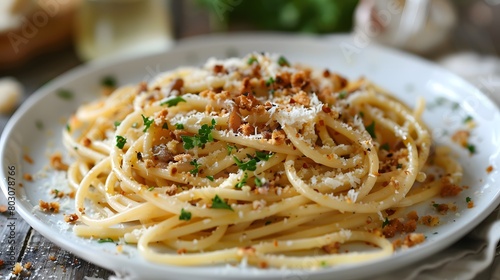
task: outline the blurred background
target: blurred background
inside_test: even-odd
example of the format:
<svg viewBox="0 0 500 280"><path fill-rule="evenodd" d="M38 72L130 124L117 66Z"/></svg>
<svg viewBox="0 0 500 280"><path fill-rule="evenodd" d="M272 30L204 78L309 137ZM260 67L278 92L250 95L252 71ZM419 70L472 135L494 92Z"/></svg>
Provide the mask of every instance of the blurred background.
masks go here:
<svg viewBox="0 0 500 280"><path fill-rule="evenodd" d="M437 62L492 92L500 90L500 63L498 57L500 49L500 0L274 0L0 0L0 115L3 121L28 96L43 84L70 69L85 62L167 50L178 40L188 37L218 32L288 32L300 34L304 33L331 36L340 33L351 33L361 38L368 37L375 42L408 51ZM489 79L487 84L476 82L482 79Z"/></svg>

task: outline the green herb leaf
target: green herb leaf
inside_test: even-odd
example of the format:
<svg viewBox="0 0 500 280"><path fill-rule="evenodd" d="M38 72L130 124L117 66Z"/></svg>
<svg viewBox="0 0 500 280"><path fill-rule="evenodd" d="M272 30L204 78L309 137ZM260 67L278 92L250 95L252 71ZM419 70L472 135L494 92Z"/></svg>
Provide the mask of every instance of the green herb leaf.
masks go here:
<svg viewBox="0 0 500 280"><path fill-rule="evenodd" d="M257 160L254 158L252 158L246 162L243 162L239 160L236 156L233 156L233 158L237 165L239 169L240 169L244 171L250 170L248 171L255 171L256 169Z"/></svg>
<svg viewBox="0 0 500 280"><path fill-rule="evenodd" d="M161 103L159 104L162 106L166 104L169 107L177 106L179 102L185 102L187 101L180 96L178 96L173 98L172 98Z"/></svg>
<svg viewBox="0 0 500 280"><path fill-rule="evenodd" d="M343 90L339 92L338 97L340 99L344 99L347 95L347 91Z"/></svg>
<svg viewBox="0 0 500 280"><path fill-rule="evenodd" d="M402 164L398 163L396 167L398 168L396 169L401 169L402 168Z"/></svg>
<svg viewBox="0 0 500 280"><path fill-rule="evenodd" d="M202 165L196 162L198 161L195 159L190 162L190 165L193 165L195 168L189 171L192 175L194 175L198 174L199 171L199 167Z"/></svg>
<svg viewBox="0 0 500 280"><path fill-rule="evenodd" d="M120 126L121 122L122 121L115 121L114 124L115 128L116 127Z"/></svg>
<svg viewBox="0 0 500 280"><path fill-rule="evenodd" d="M214 181L214 177L210 175L207 175L206 178L211 181L213 182Z"/></svg>
<svg viewBox="0 0 500 280"><path fill-rule="evenodd" d="M290 66L289 62L288 61L284 56L280 56L278 59L278 64L281 66Z"/></svg>
<svg viewBox="0 0 500 280"><path fill-rule="evenodd" d="M251 65L256 62L258 63L258 60L254 57L250 57L247 62L248 65Z"/></svg>
<svg viewBox="0 0 500 280"><path fill-rule="evenodd" d="M432 206L436 208L436 209L439 208L440 204L434 203Z"/></svg>
<svg viewBox="0 0 500 280"><path fill-rule="evenodd" d="M100 238L102 239L98 239L98 243L105 243L109 242L113 243L115 241L111 238Z"/></svg>
<svg viewBox="0 0 500 280"><path fill-rule="evenodd" d="M258 160L259 161L268 161L273 155L273 153L269 153L261 151L256 151L256 157Z"/></svg>
<svg viewBox="0 0 500 280"><path fill-rule="evenodd" d="M390 150L390 147L388 143L385 143L381 145L380 148L381 149L388 151Z"/></svg>
<svg viewBox="0 0 500 280"><path fill-rule="evenodd" d="M471 154L475 154L476 153L476 149L475 145L471 144L468 143L466 146L466 147L469 151Z"/></svg>
<svg viewBox="0 0 500 280"><path fill-rule="evenodd" d="M215 195L215 196L212 200L212 204L211 208L216 209L227 209L233 211L234 211L230 205L229 205L224 201L217 195Z"/></svg>
<svg viewBox="0 0 500 280"><path fill-rule="evenodd" d="M471 202L472 199L470 197L466 197L466 201L467 203Z"/></svg>
<svg viewBox="0 0 500 280"><path fill-rule="evenodd" d="M375 121L371 121L373 122L369 125L364 128L368 131L367 132L371 135L371 137L375 139L376 138L375 129Z"/></svg>
<svg viewBox="0 0 500 280"><path fill-rule="evenodd" d="M257 187L261 187L263 184L260 178L256 177L254 179L255 184Z"/></svg>
<svg viewBox="0 0 500 280"><path fill-rule="evenodd" d="M266 226L272 223L272 222L268 220L268 221L265 222L265 224Z"/></svg>
<svg viewBox="0 0 500 280"><path fill-rule="evenodd" d="M361 118L364 118L364 113L365 112L361 111L358 113Z"/></svg>
<svg viewBox="0 0 500 280"><path fill-rule="evenodd" d="M176 129L180 130L183 129L184 129L184 125L180 123L176 123L175 125Z"/></svg>
<svg viewBox="0 0 500 280"><path fill-rule="evenodd" d="M382 224L382 228L383 228L388 225L390 224L390 222L388 218L386 217Z"/></svg>
<svg viewBox="0 0 500 280"><path fill-rule="evenodd" d="M190 220L192 215L191 212L187 211L182 208L181 211L181 213L179 217L179 220L183 220L188 221Z"/></svg>
<svg viewBox="0 0 500 280"><path fill-rule="evenodd" d="M241 181L235 185L235 188L240 189L244 186L246 185L248 177L248 174L245 172L243 177Z"/></svg>
<svg viewBox="0 0 500 280"><path fill-rule="evenodd" d="M321 261L320 265L323 267L327 267L327 262L325 261Z"/></svg>
<svg viewBox="0 0 500 280"><path fill-rule="evenodd" d="M473 121L473 117L469 115L469 116L466 117L463 122L466 123L471 122L469 121Z"/></svg>
<svg viewBox="0 0 500 280"><path fill-rule="evenodd" d="M71 132L71 128L68 122L66 125L66 130L69 132Z"/></svg>
<svg viewBox="0 0 500 280"><path fill-rule="evenodd" d="M123 149L123 148L127 141L127 139L119 135L117 135L116 138L116 146L121 149Z"/></svg>
<svg viewBox="0 0 500 280"><path fill-rule="evenodd" d="M144 128L143 132L145 132L149 129L151 125L154 121L154 118L145 117L145 116L141 114L141 116L143 120L145 128Z"/></svg>
<svg viewBox="0 0 500 280"><path fill-rule="evenodd" d="M168 130L169 129L168 125L169 124L165 122L162 126L162 129L164 129Z"/></svg>
<svg viewBox="0 0 500 280"><path fill-rule="evenodd" d="M266 86L268 87L274 83L275 81L273 77L270 77L266 82Z"/></svg>
<svg viewBox="0 0 500 280"><path fill-rule="evenodd" d="M148 188L148 191L152 191L156 188L153 186L152 186Z"/></svg>
<svg viewBox="0 0 500 280"><path fill-rule="evenodd" d="M236 146L232 146L228 144L227 144L226 148L228 152L228 156L229 155L231 154L233 150L237 150L237 147Z"/></svg>
<svg viewBox="0 0 500 280"><path fill-rule="evenodd" d="M105 87L110 87L115 88L117 86L117 82L115 78L111 76L105 76L101 81L101 85Z"/></svg>
<svg viewBox="0 0 500 280"><path fill-rule="evenodd" d="M68 90L64 89L60 89L57 93L57 95L61 98L66 100L70 100L74 97L72 92Z"/></svg>
<svg viewBox="0 0 500 280"><path fill-rule="evenodd" d="M181 138L183 142L183 146L185 150L191 149L195 147L203 147L206 143L211 142L214 140L212 135L212 131L215 127L216 122L213 118L210 126L206 124L203 124L199 130L197 135L191 136L182 135Z"/></svg>
<svg viewBox="0 0 500 280"><path fill-rule="evenodd" d="M38 120L36 122L35 120L35 125L37 129L42 130L44 129L44 125L42 121Z"/></svg>

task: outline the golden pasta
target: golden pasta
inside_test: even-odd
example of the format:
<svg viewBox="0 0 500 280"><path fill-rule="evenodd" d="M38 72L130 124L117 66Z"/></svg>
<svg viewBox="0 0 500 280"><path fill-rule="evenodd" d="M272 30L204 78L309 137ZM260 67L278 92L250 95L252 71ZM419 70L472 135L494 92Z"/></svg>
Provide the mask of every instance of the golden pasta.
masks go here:
<svg viewBox="0 0 500 280"><path fill-rule="evenodd" d="M75 189L75 232L78 236L119 240L136 245L144 259L159 263L184 266L236 263L244 260L258 267L308 268L366 261L390 255L394 252L393 244L379 231L388 221L405 215L408 207L439 195L443 184L459 184L462 168L441 149L431 149L430 133L420 119L424 106L423 102L413 111L385 91L365 79L349 81L338 74L301 65L293 65L281 55L253 53L243 58L211 59L201 67L184 67L161 74L148 84L120 87L110 95L80 107L69 121L63 136L65 146L75 159L67 170L71 187ZM371 250L338 251L341 244L371 244ZM441 172L441 180L430 180L430 172Z"/></svg>

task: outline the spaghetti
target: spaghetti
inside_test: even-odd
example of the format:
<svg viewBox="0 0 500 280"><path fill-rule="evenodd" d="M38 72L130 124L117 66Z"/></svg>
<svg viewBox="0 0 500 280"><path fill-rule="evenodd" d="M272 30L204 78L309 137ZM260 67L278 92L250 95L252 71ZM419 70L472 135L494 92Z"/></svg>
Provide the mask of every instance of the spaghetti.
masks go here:
<svg viewBox="0 0 500 280"><path fill-rule="evenodd" d="M63 136L65 146L75 159L68 171L70 185L76 190L75 207L79 223L74 228L75 234L85 237L119 239L136 245L143 257L154 262L173 265L206 265L238 262L244 259L251 264L262 267L308 268L364 261L393 254L393 244L380 232L384 223L405 216L408 207L436 196L444 184L457 184L461 179L461 167L438 149L432 154L430 133L420 120L423 103L414 112L380 88L364 79L349 81L337 74L300 65L291 65L283 56L253 53L245 57L223 60L211 59L201 68L180 68L160 75L147 85L121 87L96 102L81 106L70 120ZM340 244L371 244L371 250L337 252ZM426 178L431 169L441 170L442 180Z"/></svg>

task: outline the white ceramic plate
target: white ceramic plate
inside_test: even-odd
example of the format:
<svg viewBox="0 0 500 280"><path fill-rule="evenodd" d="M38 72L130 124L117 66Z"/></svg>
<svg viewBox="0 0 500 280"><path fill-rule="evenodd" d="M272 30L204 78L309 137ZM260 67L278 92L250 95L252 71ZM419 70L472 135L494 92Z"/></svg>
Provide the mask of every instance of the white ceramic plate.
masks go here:
<svg viewBox="0 0 500 280"><path fill-rule="evenodd" d="M181 279L325 279L329 278L346 279L371 276L403 266L424 258L450 245L478 225L500 203L500 189L497 183L500 179L500 133L498 126L500 115L498 108L476 88L454 75L424 60L399 52L360 42L348 36L330 37L302 37L272 34L262 35L241 34L229 36L214 36L191 39L183 42L169 52L124 60L84 65L61 76L42 88L23 104L9 122L2 136L1 143L2 178L8 178L9 165L16 168L16 182L24 185L15 189L16 209L27 222L43 235L61 247L97 265L140 279L160 278ZM118 254L114 245L76 237L62 220L62 214L52 215L33 210L39 199L50 200L49 188L65 189L64 183L57 179L57 174L49 173L45 178L41 172L48 164L48 154L54 151L63 151L60 136L67 117L82 103L95 99L99 94L99 84L102 77L108 75L116 77L120 85L134 83L150 79L160 72L184 65L201 65L209 56L223 57L247 54L253 51L280 52L292 62L301 62L330 69L354 79L363 75L394 93L411 107L420 95L427 100L428 107L424 116L432 131L436 142L452 145L465 171L464 185L470 186L457 198L458 212L441 217L441 225L433 228L420 227L419 231L427 235L427 241L411 249L399 252L390 257L366 263L308 271L220 266L216 267L176 267L153 264L143 260L133 247L126 247L124 254ZM450 142L450 135L464 125L462 120L471 115L477 125L470 139L477 151L474 155ZM61 88L74 92L74 98L66 101L57 94ZM27 183L21 176L25 173L35 174L36 181ZM476 207L466 209L466 196L472 198ZM31 164L22 159L26 153L36 161ZM72 213L69 203L62 206L62 212ZM7 196L7 179L3 179L2 189ZM488 174L485 169L491 165L495 170ZM430 210L430 202L419 208Z"/></svg>

